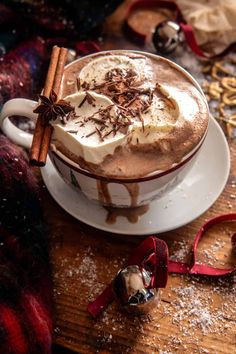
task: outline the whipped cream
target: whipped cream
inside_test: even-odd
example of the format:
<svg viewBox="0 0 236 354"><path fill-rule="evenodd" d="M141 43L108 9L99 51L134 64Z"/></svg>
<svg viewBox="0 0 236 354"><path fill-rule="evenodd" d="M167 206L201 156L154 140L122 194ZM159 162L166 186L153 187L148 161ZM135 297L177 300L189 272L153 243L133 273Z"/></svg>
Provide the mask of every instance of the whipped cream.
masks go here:
<svg viewBox="0 0 236 354"><path fill-rule="evenodd" d="M151 65L147 63L146 57L137 57L133 56L133 60L132 57L121 55L109 55L94 60L84 66L79 75L82 85L84 82L98 85L103 83L106 78L106 74L110 72L115 69L119 69L121 71L121 75L124 77L129 71L134 73L137 75L136 84L137 84L143 87L150 87L152 81L153 75L153 71Z"/></svg>
<svg viewBox="0 0 236 354"><path fill-rule="evenodd" d="M62 125L58 120L53 124L54 128L54 138L61 142L65 146L67 146L69 150L74 152L86 161L97 164L103 160L106 155L113 154L116 147L122 144L126 141L127 137L122 131L118 131L114 134L112 130L114 125L109 121L104 124L100 124L101 119L98 112L106 112L107 107L112 121L116 119L118 114L118 109L108 97L92 92L89 93L93 99L93 104L90 104L87 100L81 105L86 95L84 91L83 92L68 96L65 98L75 109L75 113L72 119L69 120L66 125ZM104 127L102 131L100 127Z"/></svg>
<svg viewBox="0 0 236 354"><path fill-rule="evenodd" d="M180 88L171 85L157 84L153 79L153 71L149 60L144 56L114 55L105 55L91 61L82 68L77 77L80 83L78 92L64 98L75 108L74 114L70 115L68 122L64 125L58 120L52 123L54 127L54 139L61 143L74 154L93 164L100 164L107 155L113 155L116 147L154 144L167 135L176 127L181 128L185 123L196 115L199 109L196 99Z"/></svg>

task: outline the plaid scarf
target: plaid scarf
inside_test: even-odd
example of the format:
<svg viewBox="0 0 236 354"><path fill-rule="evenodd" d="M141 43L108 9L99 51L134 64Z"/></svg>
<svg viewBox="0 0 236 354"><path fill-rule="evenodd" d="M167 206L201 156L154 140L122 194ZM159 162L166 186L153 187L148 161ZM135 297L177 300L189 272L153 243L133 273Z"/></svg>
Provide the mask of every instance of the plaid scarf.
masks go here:
<svg viewBox="0 0 236 354"><path fill-rule="evenodd" d="M0 354L22 354L51 353L51 343L52 323L51 319L52 293L51 270L49 256L49 249L46 226L43 220L36 180L28 165L28 161L21 150L13 145L6 137L0 134L0 256Z"/></svg>

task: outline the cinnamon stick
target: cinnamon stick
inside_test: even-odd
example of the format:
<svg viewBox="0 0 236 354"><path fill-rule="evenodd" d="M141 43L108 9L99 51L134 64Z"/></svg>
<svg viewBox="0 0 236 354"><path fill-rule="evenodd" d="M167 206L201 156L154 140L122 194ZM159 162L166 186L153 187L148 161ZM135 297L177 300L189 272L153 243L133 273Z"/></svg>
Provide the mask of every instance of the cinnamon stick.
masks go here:
<svg viewBox="0 0 236 354"><path fill-rule="evenodd" d="M40 115L39 115L37 120L36 123L34 132L33 139L30 152L30 163L31 165L40 166L38 162L39 154L40 154L41 144L44 132L44 126L42 123L42 121Z"/></svg>
<svg viewBox="0 0 236 354"><path fill-rule="evenodd" d="M53 90L58 96L60 89L60 87L64 70L64 67L67 59L68 49L64 48L60 48L60 52L57 66L56 71L56 73L53 84Z"/></svg>
<svg viewBox="0 0 236 354"><path fill-rule="evenodd" d="M67 56L68 50L65 48L60 48L60 52L59 55L56 69L53 82L52 89L56 94L57 96L59 93L60 87L63 75L65 63L66 63ZM40 166L44 166L46 162L47 155L49 148L50 143L53 130L53 128L49 123L45 128L43 138L42 140L40 153L39 155L38 162Z"/></svg>
<svg viewBox="0 0 236 354"><path fill-rule="evenodd" d="M40 153L41 145L44 133L45 128L43 124L41 116L39 114L36 124L33 139L31 148L30 153L30 163L34 165L39 165L38 162ZM52 52L51 58L47 75L44 88L43 93L46 97L49 97L50 92L52 88L53 83L57 65L59 55L60 51L60 47L54 46Z"/></svg>
<svg viewBox="0 0 236 354"><path fill-rule="evenodd" d="M52 134L53 130L53 128L51 124L49 124L45 127L43 137L41 143L41 147L37 165L40 166L45 166L46 162L46 160L50 144Z"/></svg>
<svg viewBox="0 0 236 354"><path fill-rule="evenodd" d="M46 159L50 143L52 133L53 129L49 123L46 127L43 123L41 115L39 114L36 124L33 140L30 153L30 163L34 165L40 166L44 166L46 162ZM43 92L43 95L49 98L49 96L52 90L58 95L60 87L67 55L68 50L65 48L60 48L54 45L52 52L51 58L47 75Z"/></svg>

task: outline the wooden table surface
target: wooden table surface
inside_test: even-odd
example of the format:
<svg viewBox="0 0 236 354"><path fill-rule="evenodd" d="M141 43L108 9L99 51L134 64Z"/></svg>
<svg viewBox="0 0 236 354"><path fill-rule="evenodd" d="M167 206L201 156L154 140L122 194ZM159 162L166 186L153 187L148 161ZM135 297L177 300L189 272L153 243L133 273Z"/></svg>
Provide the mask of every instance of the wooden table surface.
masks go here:
<svg viewBox="0 0 236 354"><path fill-rule="evenodd" d="M63 347L79 353L217 353L236 353L236 345L235 276L213 280L205 277L170 275L166 289L161 291L160 305L145 316L125 315L114 302L97 320L93 320L86 310L87 305L112 279L127 258L134 247L140 242L140 238L114 235L93 229L76 220L65 212L51 197L41 181L43 190L43 204L47 219L51 228L55 292L55 320L54 343ZM236 211L236 147L234 141L229 141L231 153L231 173L226 187L221 196L205 214L186 226L158 236L168 243L171 255L183 260L188 259L193 238L197 230L208 219L219 214ZM235 223L225 223L212 228L201 241L198 254L199 259L219 267L231 267L236 259L231 252L230 236L235 230ZM101 44L102 49L125 48L139 48L125 39L121 31L122 18L127 4L123 4L105 23ZM154 50L149 44L141 49ZM189 207L186 199L186 213Z"/></svg>

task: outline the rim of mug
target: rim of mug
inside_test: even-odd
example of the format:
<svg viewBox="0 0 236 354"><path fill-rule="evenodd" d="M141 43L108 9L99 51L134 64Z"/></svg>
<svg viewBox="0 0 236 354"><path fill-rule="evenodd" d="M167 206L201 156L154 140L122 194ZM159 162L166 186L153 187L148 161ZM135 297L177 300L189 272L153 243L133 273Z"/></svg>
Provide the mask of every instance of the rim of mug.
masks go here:
<svg viewBox="0 0 236 354"><path fill-rule="evenodd" d="M206 133L203 138L192 153L191 153L183 160L179 163L177 163L167 170L155 172L141 177L132 177L128 178L116 177L111 177L97 174L86 170L79 167L79 165L75 163L60 152L56 150L52 149L49 153L54 155L63 163L71 169L93 179L100 180L117 183L134 183L156 179L166 175L177 170L182 167L192 159L197 153L200 149L205 140Z"/></svg>
<svg viewBox="0 0 236 354"><path fill-rule="evenodd" d="M117 53L128 52L142 54L155 59L159 58L162 60L167 61L170 65L175 67L186 75L189 79L201 93L206 103L207 108L209 117L208 124L203 136L199 143L186 155L182 159L179 163L176 163L171 166L171 168L161 171L157 171L141 177L121 178L123 177L111 177L98 174L86 170L81 168L78 164L71 160L55 148L52 148L51 152L59 158L59 160L75 171L79 172L82 174L95 179L118 183L133 183L137 182L146 181L158 178L168 174L174 171L183 166L192 159L201 147L206 137L208 131L210 116L208 104L206 98L202 89L198 82L194 78L191 74L179 65L171 60L156 54L150 53L143 51L133 50L127 49L117 49L113 50L106 50L93 53L82 57L77 59L66 65L65 69L79 61L85 58L91 57L104 53L119 52Z"/></svg>

